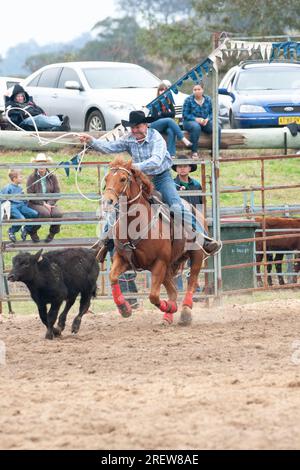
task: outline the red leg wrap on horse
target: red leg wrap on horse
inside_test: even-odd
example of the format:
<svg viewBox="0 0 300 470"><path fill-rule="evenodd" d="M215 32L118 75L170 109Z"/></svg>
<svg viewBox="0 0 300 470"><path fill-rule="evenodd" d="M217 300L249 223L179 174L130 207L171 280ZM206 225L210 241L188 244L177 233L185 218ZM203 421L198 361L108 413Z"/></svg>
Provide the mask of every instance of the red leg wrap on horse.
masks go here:
<svg viewBox="0 0 300 470"><path fill-rule="evenodd" d="M185 305L189 307L190 308L192 308L193 304L193 292L187 292L183 301L183 305Z"/></svg>
<svg viewBox="0 0 300 470"><path fill-rule="evenodd" d="M168 308L167 313L171 313L172 314L176 313L178 308L177 307L177 303L174 301L168 300Z"/></svg>
<svg viewBox="0 0 300 470"><path fill-rule="evenodd" d="M161 300L160 302L159 309L163 312L168 312L168 302L164 300Z"/></svg>
<svg viewBox="0 0 300 470"><path fill-rule="evenodd" d="M163 319L170 324L174 323L173 322L173 313L166 313L163 315Z"/></svg>
<svg viewBox="0 0 300 470"><path fill-rule="evenodd" d="M121 305L125 303L125 299L121 291L120 285L118 283L111 286L112 290L112 293L114 301L117 306Z"/></svg>
<svg viewBox="0 0 300 470"><path fill-rule="evenodd" d="M160 305L159 307L162 312L170 313L172 314L176 312L177 312L177 305L175 301L173 301L167 300L169 301L162 300L161 302L160 300Z"/></svg>

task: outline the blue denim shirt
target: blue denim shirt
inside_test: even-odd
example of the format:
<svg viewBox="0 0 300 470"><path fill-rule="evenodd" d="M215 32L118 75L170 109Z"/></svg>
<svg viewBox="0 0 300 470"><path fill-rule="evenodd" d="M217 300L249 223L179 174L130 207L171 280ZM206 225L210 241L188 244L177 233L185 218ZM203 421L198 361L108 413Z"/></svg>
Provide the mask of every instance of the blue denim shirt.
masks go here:
<svg viewBox="0 0 300 470"><path fill-rule="evenodd" d="M198 117L206 119L207 117L211 122L212 118L212 101L210 97L204 94L204 101L202 105L200 105L194 100L194 95L191 95L185 99L183 106L183 121L193 121Z"/></svg>
<svg viewBox="0 0 300 470"><path fill-rule="evenodd" d="M1 194L24 194L24 192L21 186L13 183L10 183L4 187L1 191ZM23 200L10 200L11 204L12 204L17 207L17 206L21 206L25 204L27 205L27 202Z"/></svg>
<svg viewBox="0 0 300 470"><path fill-rule="evenodd" d="M148 175L157 175L171 168L172 164L172 158L167 150L165 141L158 131L154 129L148 128L147 134L145 139L141 144L130 134L112 142L108 142L103 140L99 140L93 139L92 144L91 144L94 149L104 153L119 153L127 151L132 157L134 167Z"/></svg>

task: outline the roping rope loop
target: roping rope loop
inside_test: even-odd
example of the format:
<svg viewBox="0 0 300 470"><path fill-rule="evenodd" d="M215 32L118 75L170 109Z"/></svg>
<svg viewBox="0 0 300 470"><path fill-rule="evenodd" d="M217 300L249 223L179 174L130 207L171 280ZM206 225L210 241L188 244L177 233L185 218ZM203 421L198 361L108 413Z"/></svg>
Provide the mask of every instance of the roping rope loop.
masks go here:
<svg viewBox="0 0 300 470"><path fill-rule="evenodd" d="M54 138L47 138L41 137L39 131L35 122L32 115L26 109L22 109L28 116L32 121L32 124L34 128L34 131L26 131L10 120L9 112L13 110L18 110L21 108L15 107L11 107L5 111L5 117L11 125L22 132L22 133L26 132L26 135L30 135L38 139L40 146L46 146L50 143L58 141L62 144L69 145L78 145L74 143L62 141L62 139L66 137L74 136L79 138L81 134L77 132L68 132ZM75 171L75 182L76 188L79 194L85 199L92 202L98 202L102 200L102 184L105 177L104 175L100 185L100 197L96 199L92 199L86 196L81 190L78 183L78 175L87 150L90 148L92 148L85 143L83 145L83 149L80 153L76 154L79 158L79 162ZM108 137L111 135L115 138L116 131L120 131L124 132L123 126L119 126L111 131L110 131L100 138L102 140L108 140ZM44 179L51 174L55 173L60 167L59 163L57 166L46 175L37 180L34 184ZM70 162L74 156L73 156L67 161Z"/></svg>

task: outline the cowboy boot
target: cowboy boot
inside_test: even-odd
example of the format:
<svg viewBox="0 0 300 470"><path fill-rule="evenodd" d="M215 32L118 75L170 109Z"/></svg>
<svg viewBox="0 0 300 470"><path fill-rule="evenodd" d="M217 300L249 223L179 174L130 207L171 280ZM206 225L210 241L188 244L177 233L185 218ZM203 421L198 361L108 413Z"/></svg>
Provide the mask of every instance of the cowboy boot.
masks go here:
<svg viewBox="0 0 300 470"><path fill-rule="evenodd" d="M206 253L208 255L212 256L219 252L222 247L222 243L207 236L204 236L204 240L202 248Z"/></svg>
<svg viewBox="0 0 300 470"><path fill-rule="evenodd" d="M109 235L105 234L104 234L100 240L92 247L93 249L97 250L97 252L96 259L101 263L103 263L105 259L107 254L111 247L110 244L113 243L113 242Z"/></svg>

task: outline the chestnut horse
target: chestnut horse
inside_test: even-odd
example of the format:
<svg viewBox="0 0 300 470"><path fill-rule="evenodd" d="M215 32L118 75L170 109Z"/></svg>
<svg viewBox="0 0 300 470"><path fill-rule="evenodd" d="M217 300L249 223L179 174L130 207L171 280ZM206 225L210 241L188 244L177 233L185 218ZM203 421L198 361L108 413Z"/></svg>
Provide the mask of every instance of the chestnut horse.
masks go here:
<svg viewBox="0 0 300 470"><path fill-rule="evenodd" d="M276 217L265 217L266 236L281 236L281 238L268 240L266 242L266 247L267 251L275 251L274 261L277 262L275 265L278 276L279 285L285 285L284 278L282 274L282 263L280 263L284 257L284 253L276 253L276 251L300 251L300 218ZM256 251L263 251L263 242L258 240L262 236L262 232L256 232ZM267 266L268 278L268 285L272 287L272 278L270 274L272 270L273 264ZM257 272L259 275L257 279L259 285L263 285L260 273L260 267L258 264L257 268ZM259 264L263 258L263 254L256 254L256 260ZM273 261L273 254L266 254L267 261ZM255 220L260 223L262 229L262 217L256 217ZM299 273L299 264L295 263L294 271ZM299 259L300 255L295 256ZM285 235L289 235L289 237L285 237Z"/></svg>
<svg viewBox="0 0 300 470"><path fill-rule="evenodd" d="M197 284L198 275L200 271L204 257L204 253L201 247L189 251L185 250L186 237L175 239L170 232L170 222L157 213L153 213L154 207L161 207L150 203L150 199L153 192L153 186L149 178L140 171L133 168L131 160L126 162L123 158L118 157L110 165L110 170L105 179L106 186L103 196L103 204L107 207L113 208L118 206L122 197L126 197L125 209L120 210L113 228L115 249L110 275L110 281L114 300L122 317L129 317L131 313L131 308L121 292L118 279L121 274L131 269L151 271L151 289L149 297L151 303L163 312L163 324L173 324L173 316L177 309L177 291L173 282L173 278L182 262L189 259L191 264L188 284L182 306L179 324L186 325L191 323L192 298ZM137 205L143 209L139 217L139 226L144 234L132 235L130 228L137 219L136 212ZM163 301L159 296L162 284L166 288L168 299ZM125 221L125 233L123 228Z"/></svg>

